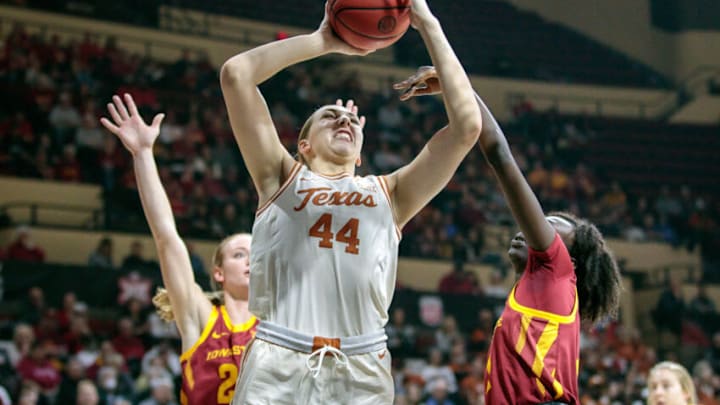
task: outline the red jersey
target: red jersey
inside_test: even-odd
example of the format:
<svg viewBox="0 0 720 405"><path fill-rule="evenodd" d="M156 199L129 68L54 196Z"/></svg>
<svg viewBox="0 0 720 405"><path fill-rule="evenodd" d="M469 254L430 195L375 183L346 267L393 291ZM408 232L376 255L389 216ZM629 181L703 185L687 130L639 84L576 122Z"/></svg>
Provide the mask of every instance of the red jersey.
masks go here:
<svg viewBox="0 0 720 405"><path fill-rule="evenodd" d="M217 306L212 309L210 317L200 337L193 347L183 354L180 358L182 370L182 386L180 396L181 405L218 405L229 404L232 400L241 362L241 358L250 340L254 338L256 328L258 321L254 316L244 324L238 325L233 325L224 306Z"/></svg>
<svg viewBox="0 0 720 405"><path fill-rule="evenodd" d="M487 405L528 405L554 401L578 404L579 331L580 327L576 281L573 265L567 249L557 234L555 240L545 252L529 250L527 268L509 295L502 315L496 324L489 352L485 376L485 398Z"/></svg>

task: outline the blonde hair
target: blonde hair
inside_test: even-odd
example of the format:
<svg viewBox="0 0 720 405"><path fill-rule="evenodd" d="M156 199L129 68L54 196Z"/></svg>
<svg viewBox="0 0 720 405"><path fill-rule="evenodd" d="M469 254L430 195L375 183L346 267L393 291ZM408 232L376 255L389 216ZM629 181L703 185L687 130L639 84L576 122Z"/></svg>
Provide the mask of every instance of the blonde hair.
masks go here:
<svg viewBox="0 0 720 405"><path fill-rule="evenodd" d="M653 374L659 371L664 370L671 372L677 379L683 391L689 398L689 404L694 405L698 404L698 399L694 383L687 369L681 365L677 363L669 361L664 361L653 366L648 375L648 381Z"/></svg>
<svg viewBox="0 0 720 405"><path fill-rule="evenodd" d="M224 293L222 289L222 285L215 281L213 276L214 268L222 266L224 257L223 251L228 242L236 237L243 236L252 237L247 233L236 233L226 237L218 244L213 253L212 258L212 268L206 270L208 274L212 291L204 293L207 298L214 306L224 305ZM167 322L171 322L175 319L167 290L165 288L159 287L156 291L152 301L160 318Z"/></svg>

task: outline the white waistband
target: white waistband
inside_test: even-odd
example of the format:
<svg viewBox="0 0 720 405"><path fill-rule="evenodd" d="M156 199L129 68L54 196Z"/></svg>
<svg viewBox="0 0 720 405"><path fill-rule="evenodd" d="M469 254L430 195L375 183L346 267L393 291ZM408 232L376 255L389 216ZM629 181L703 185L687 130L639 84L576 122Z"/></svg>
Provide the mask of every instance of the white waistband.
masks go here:
<svg viewBox="0 0 720 405"><path fill-rule="evenodd" d="M326 342L332 340L339 341L339 347L336 347L345 354L350 356L382 350L386 347L387 336L383 329L367 334L356 336L333 338L320 337L307 335L267 321L262 321L258 324L255 337L262 340L297 351L310 354L317 350L316 343L318 340L321 345L328 345Z"/></svg>

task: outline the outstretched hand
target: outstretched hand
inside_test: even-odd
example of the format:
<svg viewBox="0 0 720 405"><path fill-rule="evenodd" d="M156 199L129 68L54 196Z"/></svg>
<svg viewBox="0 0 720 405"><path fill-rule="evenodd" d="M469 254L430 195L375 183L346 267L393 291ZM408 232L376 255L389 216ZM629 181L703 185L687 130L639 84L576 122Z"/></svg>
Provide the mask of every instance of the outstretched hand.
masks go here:
<svg viewBox="0 0 720 405"><path fill-rule="evenodd" d="M324 17L319 27L316 32L320 34L326 47L332 52L348 55L364 56L375 51L373 50L366 50L353 47L337 36L332 29L329 20L329 2L326 2L325 7L325 12Z"/></svg>
<svg viewBox="0 0 720 405"><path fill-rule="evenodd" d="M345 107L345 108L350 111L357 116L359 111L358 106L354 104L354 100L350 99L349 98L345 104L342 99L337 99L336 101L336 105L339 106L343 106L343 103ZM366 122L366 117L364 116L358 116L361 128L364 128L364 126Z"/></svg>
<svg viewBox="0 0 720 405"><path fill-rule="evenodd" d="M394 89L402 92L400 95L400 100L405 101L413 97L418 96L440 94L442 90L436 69L432 66L421 66L412 76L401 82L393 84Z"/></svg>
<svg viewBox="0 0 720 405"><path fill-rule="evenodd" d="M150 126L148 126L140 115L134 102L132 96L126 93L124 96L124 101L117 95L113 96L113 102L107 104L108 111L113 121L111 121L103 116L100 120L101 124L119 138L127 150L133 155L144 149L151 149L159 134L160 126L165 114L160 113L155 116Z"/></svg>

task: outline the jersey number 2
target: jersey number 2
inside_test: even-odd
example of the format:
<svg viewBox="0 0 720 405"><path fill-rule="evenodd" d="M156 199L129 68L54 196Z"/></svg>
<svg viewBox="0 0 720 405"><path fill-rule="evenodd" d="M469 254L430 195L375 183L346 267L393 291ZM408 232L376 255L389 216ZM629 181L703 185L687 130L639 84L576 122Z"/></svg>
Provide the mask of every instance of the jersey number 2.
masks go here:
<svg viewBox="0 0 720 405"><path fill-rule="evenodd" d="M238 375L238 367L233 364L226 363L219 366L218 371L218 375L222 381L218 389L217 396L217 404L230 404L234 393L234 388Z"/></svg>
<svg viewBox="0 0 720 405"><path fill-rule="evenodd" d="M319 247L324 248L333 248L333 238L339 242L347 244L345 252L352 254L358 254L360 241L357 237L359 224L359 219L352 218L334 235L331 229L332 223L332 214L326 213L321 216L309 230L309 236L320 238Z"/></svg>

